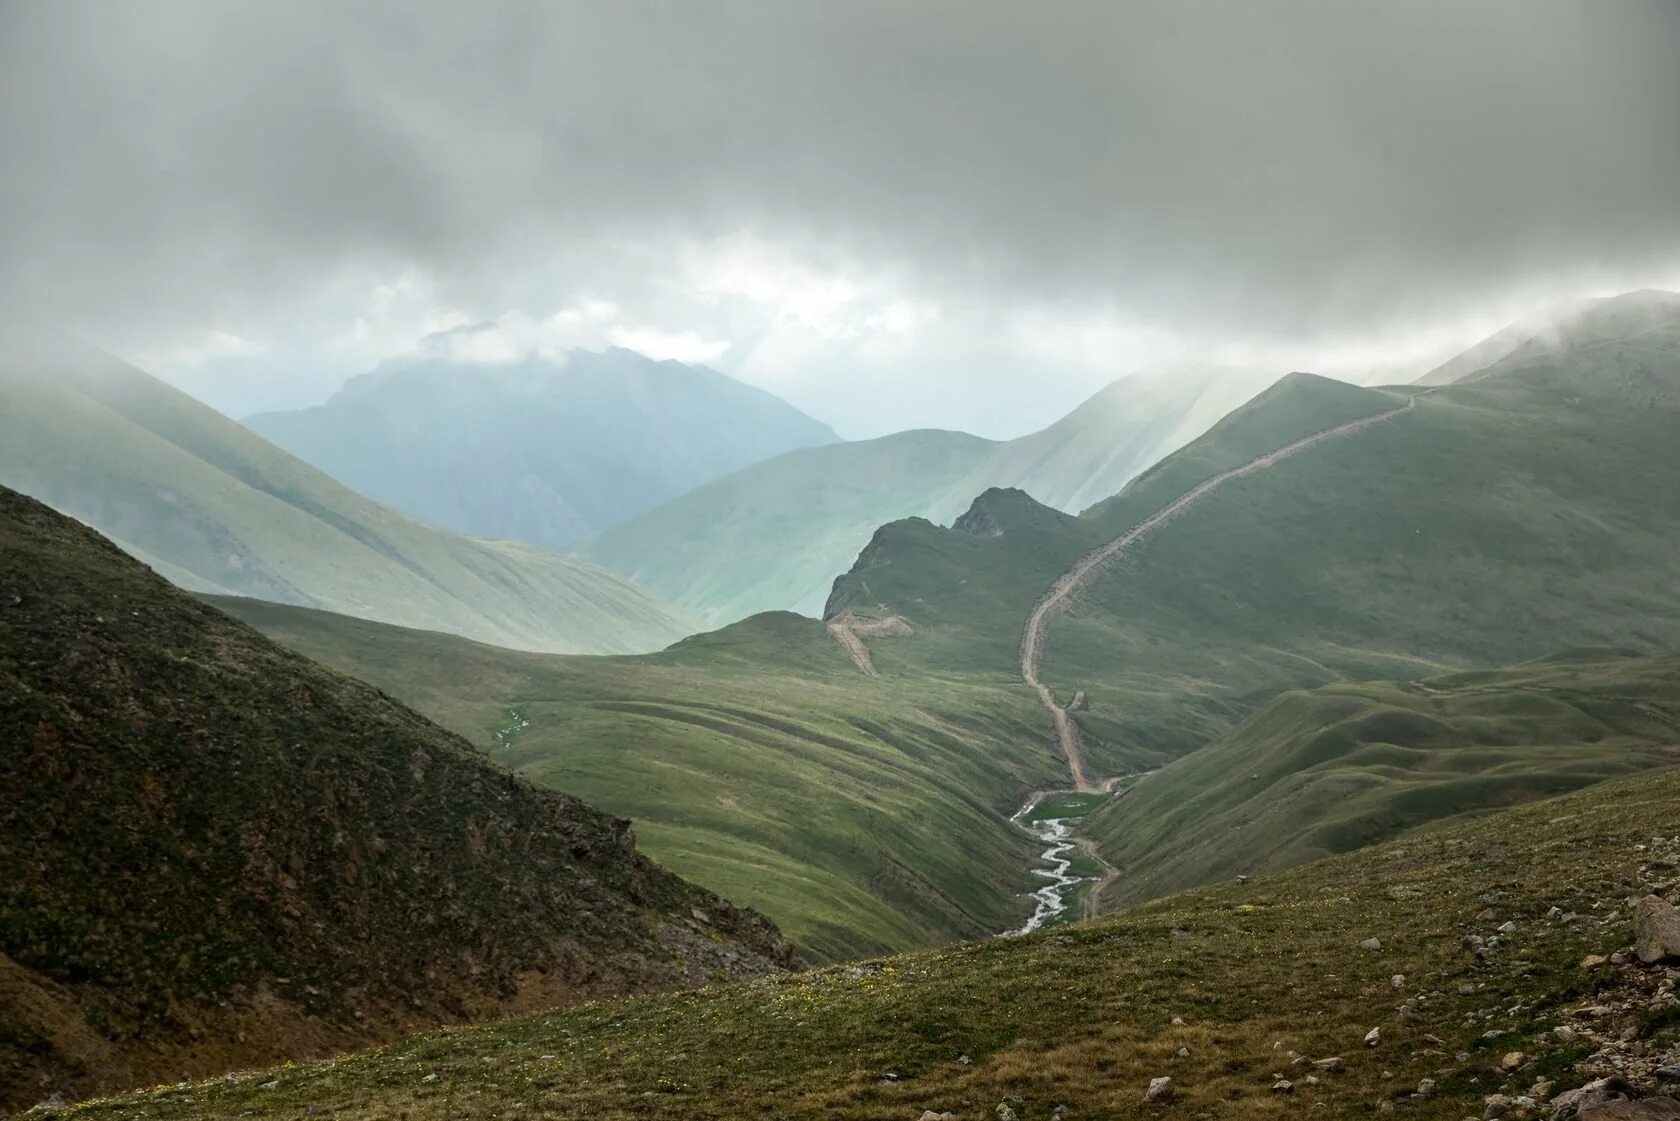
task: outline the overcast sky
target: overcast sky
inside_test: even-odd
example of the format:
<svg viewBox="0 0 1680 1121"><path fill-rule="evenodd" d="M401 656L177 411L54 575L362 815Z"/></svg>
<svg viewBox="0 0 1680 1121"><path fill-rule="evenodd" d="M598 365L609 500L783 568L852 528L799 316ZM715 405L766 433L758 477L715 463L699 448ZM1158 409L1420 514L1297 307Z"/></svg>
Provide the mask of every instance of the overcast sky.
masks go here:
<svg viewBox="0 0 1680 1121"><path fill-rule="evenodd" d="M0 299L63 321L233 413L319 401L345 376L414 349L426 334L484 320L465 362L612 344L709 364L777 392L853 437L930 424L1009 436L1046 423L1101 384L1145 362L1208 361L1349 374L1414 365L1558 297L1680 283L1680 0L1129 3L732 0L564 3L0 2Z"/></svg>

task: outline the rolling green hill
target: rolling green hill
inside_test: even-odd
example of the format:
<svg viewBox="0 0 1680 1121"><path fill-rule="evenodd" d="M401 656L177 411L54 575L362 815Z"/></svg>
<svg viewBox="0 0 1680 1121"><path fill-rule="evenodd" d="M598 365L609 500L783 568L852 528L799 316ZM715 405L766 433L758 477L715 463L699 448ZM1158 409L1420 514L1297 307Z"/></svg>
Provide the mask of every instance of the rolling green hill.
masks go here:
<svg viewBox="0 0 1680 1121"><path fill-rule="evenodd" d="M0 482L42 500L97 528L183 587L266 598L471 636L519 648L588 652L629 652L659 648L698 627L690 617L626 581L586 563L523 544L473 539L427 525L360 496L193 399L102 353L61 340L9 342L0 359Z"/></svg>
<svg viewBox="0 0 1680 1121"><path fill-rule="evenodd" d="M0 487L0 1107L341 1050L441 1023L779 970L797 963L773 926L638 856L628 823L492 765L467 743L368 686L300 658L150 572L93 531L26 497Z"/></svg>
<svg viewBox="0 0 1680 1121"><path fill-rule="evenodd" d="M948 529L916 518L883 525L834 588L825 611L832 631L789 614L764 614L658 654L623 660L535 658L308 613L232 603L227 607L311 656L375 682L540 780L640 820L651 852L694 880L767 911L817 957L846 956L1004 929L1022 904L1024 842L1000 821L1028 790L1067 780L1049 715L1019 678L1023 626L1046 591L1082 558L1221 473L1259 460L1264 467L1218 485L1105 564L1046 623L1041 673L1080 731L1087 765L1097 778L1151 771L1217 740L1282 693L1346 682L1409 680L1534 658L1575 645L1621 645L1645 651L1680 648L1680 585L1670 560L1680 543L1680 419L1654 388L1680 376L1679 350L1659 332L1591 321L1577 347L1562 341L1549 366L1511 365L1463 387L1373 390L1301 374L1286 378L1080 517L1058 512L1018 490L987 490ZM1485 796L1450 811L1478 810L1561 788L1543 777L1561 767L1576 784L1651 762L1644 750L1583 749L1566 764L1535 737L1503 745L1530 754L1525 778L1505 782L1499 752L1459 756ZM1376 416L1385 418L1272 463L1275 450L1322 431ZM1317 851L1286 814L1277 826L1282 863ZM1163 889L1219 868L1229 854L1208 850L1162 881ZM835 632L863 644L870 673L849 659Z"/></svg>
<svg viewBox="0 0 1680 1121"><path fill-rule="evenodd" d="M818 614L836 575L846 570L880 524L908 516L946 523L963 511L977 494L991 487L1020 487L1047 505L1072 512L1108 496L1154 460L1198 435L1260 383L1253 375L1169 368L1115 381L1048 429L1014 440L996 443L958 432L925 430L792 452L740 470L638 515L580 544L577 553L720 625L766 609Z"/></svg>
<svg viewBox="0 0 1680 1121"><path fill-rule="evenodd" d="M48 1114L63 1121L289 1119L313 1114L362 1121L571 1116L607 1121L721 1121L747 1117L905 1121L932 1112L966 1121L1157 1117L1262 1118L1400 1116L1439 1121L1485 1116L1487 1097L1533 1095L1561 1113L1571 1091L1607 1075L1636 1096L1658 1091L1655 1069L1680 1051L1680 1025L1668 970L1603 959L1631 943L1627 902L1657 891L1674 898L1680 775L1671 772L1594 788L1298 868L1275 877L1188 892L1084 925L670 997L617 1002L415 1039L364 1056L152 1091ZM1152 1079L1171 1078L1171 1101L1145 1103Z"/></svg>
<svg viewBox="0 0 1680 1121"><path fill-rule="evenodd" d="M1103 893L1103 904L1155 897L1183 887L1247 873L1267 872L1382 841L1422 825L1560 793L1637 771L1680 763L1680 655L1643 656L1599 648L1571 652L1505 669L1467 672L1408 683L1336 684L1285 694L1209 745L1146 776L1086 822L1083 832L1097 840L1118 874Z"/></svg>
<svg viewBox="0 0 1680 1121"><path fill-rule="evenodd" d="M1346 680L1405 679L1519 661L1573 646L1614 644L1649 651L1680 648L1680 576L1672 563L1680 538L1680 300L1639 294L1595 305L1536 350L1520 348L1464 384L1372 391L1300 374L1284 380L1133 481L1122 493L1073 520L1012 494L982 496L994 529L983 536L913 520L884 527L835 589L826 613L902 617L913 635L872 641L875 667L886 677L940 671L1002 672L1019 661L1022 624L1040 595L1081 558L1220 473L1344 421L1398 410L1383 421L1224 482L1093 570L1086 584L1048 620L1041 676L1064 701L1083 691L1075 716L1097 772L1113 775L1151 768L1217 738L1280 692Z"/></svg>
<svg viewBox="0 0 1680 1121"><path fill-rule="evenodd" d="M249 416L246 426L355 490L428 522L477 536L518 540L557 549L729 472L793 449L836 442L834 432L771 394L711 370L614 348L603 352L573 351L560 362L531 358L508 365L471 364L427 357L384 363L378 370L352 379L323 406Z"/></svg>
<svg viewBox="0 0 1680 1121"><path fill-rule="evenodd" d="M1031 908L1022 893L1036 884L1028 871L1038 846L1007 820L1031 788L1055 781L1058 770L1030 698L1002 675L889 680L864 677L820 623L791 613L769 613L684 641L659 654L611 658L546 656L512 652L445 636L249 600L216 599L218 605L307 656L367 680L473 741L527 777L634 820L644 851L685 877L772 916L800 949L818 960L851 957L989 934L1017 926Z"/></svg>

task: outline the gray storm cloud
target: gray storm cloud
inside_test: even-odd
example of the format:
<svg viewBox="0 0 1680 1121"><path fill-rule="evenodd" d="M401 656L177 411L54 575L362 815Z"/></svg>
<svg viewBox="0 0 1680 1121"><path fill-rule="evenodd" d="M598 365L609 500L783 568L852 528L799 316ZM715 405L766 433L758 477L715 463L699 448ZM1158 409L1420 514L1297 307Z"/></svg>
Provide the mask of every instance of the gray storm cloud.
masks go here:
<svg viewBox="0 0 1680 1121"><path fill-rule="evenodd" d="M1442 313L1462 301L1556 277L1629 276L1680 265L1680 5L1667 0L1354 3L883 2L515 3L7 2L0 9L0 210L7 300L98 327L207 325L226 315L272 314L345 267L423 268L451 288L495 300L510 277L547 258L581 269L626 270L613 245L721 236L746 226L769 238L804 239L912 272L929 291L1116 306L1186 331L1217 327L1302 336Z"/></svg>

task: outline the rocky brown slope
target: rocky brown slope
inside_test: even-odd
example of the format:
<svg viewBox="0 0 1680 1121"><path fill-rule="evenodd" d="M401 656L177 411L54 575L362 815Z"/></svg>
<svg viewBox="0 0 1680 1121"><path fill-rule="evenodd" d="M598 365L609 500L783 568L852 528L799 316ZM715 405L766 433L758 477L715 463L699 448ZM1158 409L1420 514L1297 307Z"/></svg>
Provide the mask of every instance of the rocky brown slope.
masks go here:
<svg viewBox="0 0 1680 1121"><path fill-rule="evenodd" d="M318 666L171 586L92 531L15 492L0 489L0 1107L344 1048L423 1026L613 994L663 989L780 971L797 961L769 921L696 888L638 855L627 822L520 779L374 688Z"/></svg>

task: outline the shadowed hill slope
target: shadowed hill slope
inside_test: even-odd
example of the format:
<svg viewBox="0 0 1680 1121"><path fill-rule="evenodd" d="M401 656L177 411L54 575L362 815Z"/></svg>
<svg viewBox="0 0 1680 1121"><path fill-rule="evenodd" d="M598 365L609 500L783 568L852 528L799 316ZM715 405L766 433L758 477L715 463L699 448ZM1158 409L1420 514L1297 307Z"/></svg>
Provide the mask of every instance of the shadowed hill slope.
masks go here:
<svg viewBox="0 0 1680 1121"><path fill-rule="evenodd" d="M1598 787L1295 869L1279 876L1185 893L1084 925L701 992L602 1005L414 1040L349 1060L156 1091L58 1114L73 1121L118 1121L143 1111L154 1121L200 1121L231 1116L281 1120L314 1113L361 1121L563 1115L610 1121L717 1121L746 1117L903 1121L929 1110L967 1121L1052 1118L1061 1104L1070 1118L1336 1118L1393 1115L1438 1121L1484 1116L1484 1098L1537 1093L1551 1105L1590 1080L1613 1075L1634 1095L1658 1092L1657 1067L1680 1056L1680 1028L1669 970L1603 960L1631 943L1628 902L1656 891L1675 899L1680 776L1671 772ZM1144 1102L1152 1078L1171 1077L1171 1103Z"/></svg>
<svg viewBox="0 0 1680 1121"><path fill-rule="evenodd" d="M427 525L360 496L193 399L107 355L60 340L9 340L0 351L0 482L49 503L96 528L182 586L312 606L461 634L522 648L586 652L629 652L660 648L698 626L690 617L621 578L572 558L514 542L477 540Z"/></svg>
<svg viewBox="0 0 1680 1121"><path fill-rule="evenodd" d="M364 684L321 668L169 585L95 533L30 499L0 488L0 1106L333 1050L450 1020L773 971L794 963L789 948L770 923L685 882L637 854L627 823L491 765L466 743Z"/></svg>

